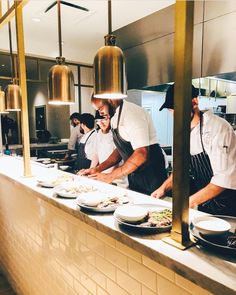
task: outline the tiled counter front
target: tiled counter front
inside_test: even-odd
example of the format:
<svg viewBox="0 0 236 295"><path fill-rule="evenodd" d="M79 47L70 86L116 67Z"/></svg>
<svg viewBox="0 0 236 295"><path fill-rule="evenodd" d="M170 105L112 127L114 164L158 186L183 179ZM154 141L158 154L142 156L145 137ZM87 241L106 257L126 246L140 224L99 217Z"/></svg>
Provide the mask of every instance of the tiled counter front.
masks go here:
<svg viewBox="0 0 236 295"><path fill-rule="evenodd" d="M0 245L1 261L4 270L8 275L13 285L18 294L31 295L55 295L76 294L83 295L94 294L101 295L110 294L114 295L141 294L146 295L161 294L211 294L207 292L146 257L70 215L39 198L29 189L4 177L1 181L1 194L0 229L1 241Z"/></svg>

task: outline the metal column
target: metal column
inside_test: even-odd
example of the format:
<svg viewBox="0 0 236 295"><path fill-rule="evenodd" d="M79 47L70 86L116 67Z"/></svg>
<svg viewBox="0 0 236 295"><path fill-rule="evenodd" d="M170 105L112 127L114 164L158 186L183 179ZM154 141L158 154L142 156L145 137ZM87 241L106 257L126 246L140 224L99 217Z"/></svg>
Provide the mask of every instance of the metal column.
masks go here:
<svg viewBox="0 0 236 295"><path fill-rule="evenodd" d="M15 8L16 24L17 46L18 56L19 74L19 78L22 95L22 108L21 112L22 130L23 157L24 161L24 177L31 177L30 152L29 132L28 115L28 104L27 93L26 74L25 55L24 42L23 23L22 10L22 6L17 6L15 0Z"/></svg>
<svg viewBox="0 0 236 295"><path fill-rule="evenodd" d="M164 240L182 250L191 245L188 228L189 224L189 166L190 144L190 132L191 110L192 61L193 41L193 28L194 6L194 1L182 0L176 0L175 25L175 78L174 109L174 134L173 157L173 222L171 234L171 237Z"/></svg>

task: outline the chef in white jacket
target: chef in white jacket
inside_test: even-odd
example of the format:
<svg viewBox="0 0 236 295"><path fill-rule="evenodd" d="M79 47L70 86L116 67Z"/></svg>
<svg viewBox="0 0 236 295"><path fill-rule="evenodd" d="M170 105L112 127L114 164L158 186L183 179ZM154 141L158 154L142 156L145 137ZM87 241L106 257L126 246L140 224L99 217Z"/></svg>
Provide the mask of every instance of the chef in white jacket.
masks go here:
<svg viewBox="0 0 236 295"><path fill-rule="evenodd" d="M80 114L76 112L75 112L71 114L70 119L70 123L73 128L71 131L71 132L68 144L68 150L64 158L65 160L70 158L71 154L75 153L76 150L82 135L80 131Z"/></svg>
<svg viewBox="0 0 236 295"><path fill-rule="evenodd" d="M212 214L236 216L236 136L233 129L227 121L213 114L209 111L201 112L198 107L198 90L192 86L192 115L190 141L190 169L191 185L190 208L198 206L199 210ZM172 175L156 190L151 195L157 198L164 196L166 192L172 188ZM168 89L165 102L161 108L173 109L174 101L174 85L171 85Z"/></svg>
<svg viewBox="0 0 236 295"><path fill-rule="evenodd" d="M112 153L115 149L115 145L113 140L113 136L111 131L110 118L101 116L97 110L95 117L95 123L98 125L99 129L97 132L96 137L95 148L96 154L94 154L94 156L92 160L91 167L95 167L100 163L104 162ZM110 173L115 167L115 166L104 171L104 173Z"/></svg>

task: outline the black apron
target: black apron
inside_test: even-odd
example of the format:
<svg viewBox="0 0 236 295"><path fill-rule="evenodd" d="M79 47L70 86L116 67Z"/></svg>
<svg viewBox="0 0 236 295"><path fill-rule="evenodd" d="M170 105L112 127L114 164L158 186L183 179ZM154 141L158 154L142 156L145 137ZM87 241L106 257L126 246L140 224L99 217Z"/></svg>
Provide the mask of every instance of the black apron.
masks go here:
<svg viewBox="0 0 236 295"><path fill-rule="evenodd" d="M77 160L75 166L75 167L77 170L86 169L90 168L91 162L92 161L86 158L85 147L87 142L90 137L95 131L94 129L87 138L85 142L86 143L79 143L77 149Z"/></svg>
<svg viewBox="0 0 236 295"><path fill-rule="evenodd" d="M210 159L204 148L202 137L203 115L200 111L200 138L203 152L195 155L190 155L190 170L191 182L190 189L192 194L200 190L210 183L211 179L213 176L213 171L211 166ZM199 205L198 208L201 211L208 213L217 215L221 215L236 216L236 190L227 189L221 193L216 197L206 202Z"/></svg>
<svg viewBox="0 0 236 295"><path fill-rule="evenodd" d="M141 166L134 172L128 175L129 189L142 193L149 195L165 181L167 177L167 173L166 173L164 156L160 147L158 144L154 144L148 147L148 158L145 164ZM120 136L119 132L119 128L120 118L123 106L123 102L121 103L119 111L117 124L117 128L111 129L113 136L114 143L124 162L132 155L134 151L130 142L126 141Z"/></svg>

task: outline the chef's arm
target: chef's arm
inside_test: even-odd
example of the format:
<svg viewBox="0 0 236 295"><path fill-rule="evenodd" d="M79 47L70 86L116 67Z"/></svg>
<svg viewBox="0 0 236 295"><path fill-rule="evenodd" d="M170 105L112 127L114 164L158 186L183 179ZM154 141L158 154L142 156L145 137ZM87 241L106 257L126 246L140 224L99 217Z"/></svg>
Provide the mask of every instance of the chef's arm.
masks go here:
<svg viewBox="0 0 236 295"><path fill-rule="evenodd" d="M165 193L172 189L172 179L173 181L172 173L163 183L163 184L152 193L151 196L156 198L160 198L165 196Z"/></svg>
<svg viewBox="0 0 236 295"><path fill-rule="evenodd" d="M98 173L110 168L116 165L121 161L121 157L117 149L115 149L112 153L107 160L106 160L99 165L93 168L87 169L83 169L79 171L79 175L90 175L96 173Z"/></svg>
<svg viewBox="0 0 236 295"><path fill-rule="evenodd" d="M190 197L189 203L189 207L192 208L193 208L199 205L216 197L222 192L226 189L224 188L211 183L210 183L202 189L197 192Z"/></svg>
<svg viewBox="0 0 236 295"><path fill-rule="evenodd" d="M135 171L147 161L148 157L148 147L142 147L135 149L133 153L126 161L123 165L117 168L112 171L111 176L114 179L118 179L124 176L126 176Z"/></svg>
<svg viewBox="0 0 236 295"><path fill-rule="evenodd" d="M97 154L93 155L93 159L92 157L90 168L96 167L97 166L99 162L98 155Z"/></svg>
<svg viewBox="0 0 236 295"><path fill-rule="evenodd" d="M96 172L101 172L112 167L116 165L121 161L121 157L117 149L115 149L109 157L109 158L102 163L96 167Z"/></svg>

